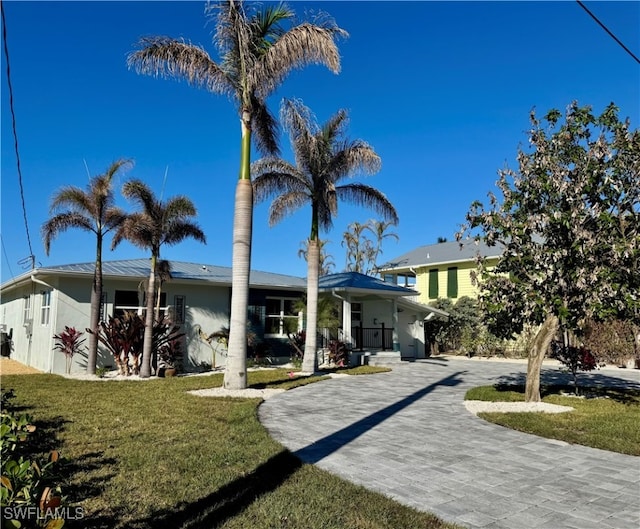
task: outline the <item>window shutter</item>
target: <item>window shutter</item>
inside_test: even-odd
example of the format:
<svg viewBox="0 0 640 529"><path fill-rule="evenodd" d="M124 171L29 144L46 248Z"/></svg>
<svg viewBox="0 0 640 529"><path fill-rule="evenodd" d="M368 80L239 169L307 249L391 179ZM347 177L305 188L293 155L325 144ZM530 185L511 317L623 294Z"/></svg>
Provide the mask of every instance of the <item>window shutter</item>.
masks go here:
<svg viewBox="0 0 640 529"><path fill-rule="evenodd" d="M430 299L437 299L439 294L438 289L438 269L430 269L429 272L429 287L428 291Z"/></svg>
<svg viewBox="0 0 640 529"><path fill-rule="evenodd" d="M448 269L447 298L458 298L458 267L450 267Z"/></svg>

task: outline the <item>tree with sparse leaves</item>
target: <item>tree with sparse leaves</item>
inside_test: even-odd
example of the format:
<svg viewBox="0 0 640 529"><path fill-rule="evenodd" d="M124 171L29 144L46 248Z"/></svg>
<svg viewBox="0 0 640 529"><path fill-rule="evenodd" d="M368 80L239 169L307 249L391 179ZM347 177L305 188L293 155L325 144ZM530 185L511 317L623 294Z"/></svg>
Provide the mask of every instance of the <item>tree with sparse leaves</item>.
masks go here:
<svg viewBox="0 0 640 529"><path fill-rule="evenodd" d="M590 318L601 320L616 318L633 322L637 330L640 323L640 131L631 129L629 120L621 121L615 104L610 104L601 115L593 115L591 108L573 102L563 115L559 110L550 110L541 121L533 111L530 117L529 150L518 149L518 171L507 168L500 171L497 185L502 197L489 193L489 208L478 202L473 203L457 239L473 234L490 245L503 244L504 251L495 269L490 274L479 256L480 301L492 331L507 337L519 332L525 324L539 325L539 330L529 350L525 395L527 401L540 401L540 366L553 338L559 331L569 347L571 337L580 335Z"/></svg>

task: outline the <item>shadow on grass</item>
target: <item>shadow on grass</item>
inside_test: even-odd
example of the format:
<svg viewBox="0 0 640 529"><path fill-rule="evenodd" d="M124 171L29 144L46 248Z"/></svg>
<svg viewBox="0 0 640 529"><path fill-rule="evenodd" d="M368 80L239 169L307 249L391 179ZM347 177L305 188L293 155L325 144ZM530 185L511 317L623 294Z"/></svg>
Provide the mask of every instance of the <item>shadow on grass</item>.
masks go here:
<svg viewBox="0 0 640 529"><path fill-rule="evenodd" d="M308 463L316 463L354 440L407 407L440 386L455 386L463 382L459 376L466 372L462 371L452 374L419 390L396 402L360 420L317 441L306 447L295 452L296 456Z"/></svg>
<svg viewBox="0 0 640 529"><path fill-rule="evenodd" d="M640 381L627 379L607 374L601 371L594 371L590 372L579 372L577 377L579 389L588 388L592 390L599 388L618 389L628 389L640 391ZM544 387L567 387L571 391L575 390L572 381L572 377L569 373L556 369L542 369L541 374L541 396L543 396ZM500 376L496 385L524 386L526 382L526 372Z"/></svg>
<svg viewBox="0 0 640 529"><path fill-rule="evenodd" d="M252 472L235 480L203 498L194 502L178 504L170 510L160 510L149 517L128 522L125 527L139 529L162 529L167 528L210 529L221 525L231 518L238 515L260 497L277 489L302 466L302 462L288 451L284 450L258 467ZM91 519L91 527L110 528L117 526L119 521L117 512L110 515L99 515Z"/></svg>
<svg viewBox="0 0 640 529"><path fill-rule="evenodd" d="M587 399L594 398L607 398L622 404L640 404L640 389L628 388L608 387L585 385L578 385L578 395ZM545 384L540 387L541 399L551 395L575 395L575 386L566 384L550 385ZM525 391L525 386L521 384L498 383L493 386L497 392L512 392L524 395Z"/></svg>
<svg viewBox="0 0 640 529"><path fill-rule="evenodd" d="M89 452L64 463L63 468L64 474L70 483L64 486L64 493L69 499L73 503L86 500L93 497L98 497L105 491L109 484L109 481L117 474L112 471L98 475L95 474L107 469L115 468L117 461L115 458L104 457L104 452L100 451ZM86 478L74 482L73 476L83 476Z"/></svg>

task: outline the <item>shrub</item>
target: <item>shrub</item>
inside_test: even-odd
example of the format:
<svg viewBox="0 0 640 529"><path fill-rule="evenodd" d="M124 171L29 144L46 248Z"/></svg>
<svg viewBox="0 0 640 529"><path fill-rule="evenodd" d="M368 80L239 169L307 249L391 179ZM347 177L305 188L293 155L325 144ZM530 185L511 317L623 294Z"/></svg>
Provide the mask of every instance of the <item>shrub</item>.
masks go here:
<svg viewBox="0 0 640 529"><path fill-rule="evenodd" d="M17 413L12 407L10 402L15 396L13 390L3 390L1 399L2 407L0 414L0 457L2 461L2 475L0 479L0 505L3 510L3 514L13 508L40 508L38 520L29 525L33 526L46 526L51 520L47 518L48 509L53 509L60 506L62 502L61 486L54 484L59 477L56 472L59 462L59 455L57 451L51 451L45 460L33 454L34 444L29 442L29 437L36 429L29 415ZM8 527L28 527L29 520L10 520ZM65 523L61 520L56 520L55 526L59 528Z"/></svg>
<svg viewBox="0 0 640 529"><path fill-rule="evenodd" d="M339 367L344 367L349 365L349 349L346 343L338 340L331 340L329 343L329 362Z"/></svg>
<svg viewBox="0 0 640 529"><path fill-rule="evenodd" d="M71 371L71 367L74 354L80 352L86 339L81 338L84 333L78 331L73 327L65 326L64 331L54 336L55 344L54 349L64 354L66 358L66 372L68 375Z"/></svg>
<svg viewBox="0 0 640 529"><path fill-rule="evenodd" d="M591 351L583 347L569 345L565 345L561 342L555 340L551 345L551 357L559 360L572 375L574 388L578 395L577 371L590 371L597 368L597 363L595 358Z"/></svg>
<svg viewBox="0 0 640 529"><path fill-rule="evenodd" d="M585 346L594 352L598 360L604 363L609 363L617 365L622 365L628 360L638 356L639 352L636 350L635 337L639 330L630 321L616 320L602 322L597 322L593 321L588 324L585 334L584 341Z"/></svg>

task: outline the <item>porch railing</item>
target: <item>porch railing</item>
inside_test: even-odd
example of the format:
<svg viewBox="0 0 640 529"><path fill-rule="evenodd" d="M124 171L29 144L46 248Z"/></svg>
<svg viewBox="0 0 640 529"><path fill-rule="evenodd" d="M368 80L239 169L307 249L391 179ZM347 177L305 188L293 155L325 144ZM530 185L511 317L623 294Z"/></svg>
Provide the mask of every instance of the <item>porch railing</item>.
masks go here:
<svg viewBox="0 0 640 529"><path fill-rule="evenodd" d="M383 324L375 327L365 327L361 324L352 327L351 334L352 350L363 351L364 349L389 350L393 350L393 328L387 327ZM338 335L334 337L335 331L332 333L329 329L321 328L318 331L318 348L327 348L330 341L335 339L346 342L346 338L341 330L338 331Z"/></svg>
<svg viewBox="0 0 640 529"><path fill-rule="evenodd" d="M365 327L361 324L352 327L352 336L354 343L354 349L361 351L365 349L370 349L393 350L393 328L385 327L384 323L376 327Z"/></svg>

